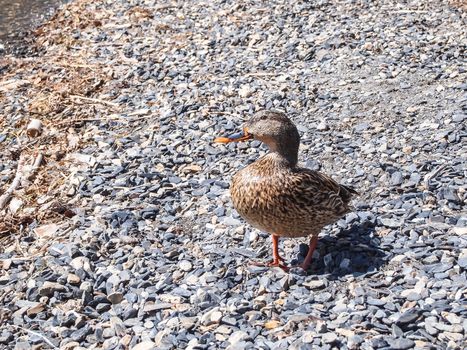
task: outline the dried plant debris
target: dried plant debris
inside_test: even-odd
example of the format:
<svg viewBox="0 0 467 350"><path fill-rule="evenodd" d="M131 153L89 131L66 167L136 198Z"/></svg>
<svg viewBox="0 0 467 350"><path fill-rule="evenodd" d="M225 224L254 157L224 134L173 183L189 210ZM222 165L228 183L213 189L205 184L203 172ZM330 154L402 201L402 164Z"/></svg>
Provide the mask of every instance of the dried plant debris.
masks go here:
<svg viewBox="0 0 467 350"><path fill-rule="evenodd" d="M125 1L74 0L33 33L28 51L0 58L0 197L12 185L22 158L30 166L39 153L44 157L38 169L14 190L0 216L0 348L134 348L181 349L333 349L398 349L425 348L460 349L466 338L465 318L467 253L467 178L466 12L454 1L291 1L287 2ZM231 175L267 151L257 143L222 146L211 144L215 136L237 130L252 113L263 108L284 110L297 124L302 138L300 160L307 168L318 169L357 189L363 194L354 204L356 210L323 231L309 273L252 267L248 260L269 258L270 238L245 224L231 206L228 190ZM307 251L306 239L282 240L280 249L287 260L300 263ZM27 128L32 118L42 121L41 134L28 135Z"/></svg>

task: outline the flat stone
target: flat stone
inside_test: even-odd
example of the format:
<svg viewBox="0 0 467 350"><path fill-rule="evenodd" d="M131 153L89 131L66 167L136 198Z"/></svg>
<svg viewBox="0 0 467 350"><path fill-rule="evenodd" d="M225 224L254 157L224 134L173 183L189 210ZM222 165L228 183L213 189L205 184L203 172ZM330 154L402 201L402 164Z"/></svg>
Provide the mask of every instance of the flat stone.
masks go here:
<svg viewBox="0 0 467 350"><path fill-rule="evenodd" d="M39 289L39 294L43 296L51 296L56 292L62 292L66 291L66 287L63 285L59 283L46 281L43 284Z"/></svg>
<svg viewBox="0 0 467 350"><path fill-rule="evenodd" d="M155 343L151 341L144 341L142 342L141 342L132 347L131 346L131 350L156 350L157 348Z"/></svg>
<svg viewBox="0 0 467 350"><path fill-rule="evenodd" d="M313 281L308 281L303 283L304 286L309 288L310 289L320 289L325 287L325 283L323 281L319 280L311 280Z"/></svg>
<svg viewBox="0 0 467 350"><path fill-rule="evenodd" d="M393 228L397 228L401 227L402 223L400 220L386 218L382 218L381 220L380 218L382 225L383 225L387 227Z"/></svg>
<svg viewBox="0 0 467 350"><path fill-rule="evenodd" d="M251 337L246 332L242 331L234 331L230 336L228 340L229 343L233 345L239 343L239 342L251 339Z"/></svg>
<svg viewBox="0 0 467 350"><path fill-rule="evenodd" d="M112 304L117 304L121 303L124 297L122 293L118 292L113 292L108 295L107 298Z"/></svg>
<svg viewBox="0 0 467 350"><path fill-rule="evenodd" d="M368 297L367 299L367 303L371 305L377 306L381 306L386 304L386 301L379 299L377 299L372 297Z"/></svg>
<svg viewBox="0 0 467 350"><path fill-rule="evenodd" d="M30 317L34 316L44 311L45 309L45 305L42 303L38 303L37 305L33 306L30 307L27 311L27 315Z"/></svg>
<svg viewBox="0 0 467 350"><path fill-rule="evenodd" d="M396 324L400 326L403 330L403 327L401 326L406 326L406 325L414 323L418 318L419 316L419 312L410 310L405 312L397 319Z"/></svg>
<svg viewBox="0 0 467 350"><path fill-rule="evenodd" d="M403 338L398 338L396 339L386 339L391 349L397 350L401 350L410 349L414 347L415 346L415 342L409 339Z"/></svg>
<svg viewBox="0 0 467 350"><path fill-rule="evenodd" d="M161 303L147 302L143 308L144 312L149 312L147 313L156 312L164 309L168 309L172 308L172 304L168 303Z"/></svg>
<svg viewBox="0 0 467 350"><path fill-rule="evenodd" d="M449 332L447 331L440 334L439 335L440 339L444 339L455 342L457 344L459 344L464 338L463 334L459 333Z"/></svg>
<svg viewBox="0 0 467 350"><path fill-rule="evenodd" d="M458 324L449 325L444 323L437 322L432 325L435 327L435 328L441 331L444 331L457 333L461 333L463 332L463 328L462 325Z"/></svg>
<svg viewBox="0 0 467 350"><path fill-rule="evenodd" d="M322 338L323 342L327 344L331 344L337 341L338 337L335 333L331 332L326 333L322 334Z"/></svg>

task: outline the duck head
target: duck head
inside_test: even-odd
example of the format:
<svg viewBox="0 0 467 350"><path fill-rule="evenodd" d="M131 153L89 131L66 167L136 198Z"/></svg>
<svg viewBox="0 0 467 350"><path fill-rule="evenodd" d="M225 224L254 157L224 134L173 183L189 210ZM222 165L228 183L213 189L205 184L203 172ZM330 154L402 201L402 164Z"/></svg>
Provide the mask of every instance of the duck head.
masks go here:
<svg viewBox="0 0 467 350"><path fill-rule="evenodd" d="M300 137L297 129L293 122L284 114L280 112L264 110L257 113L248 121L243 125L243 131L226 137L218 137L213 141L217 143L226 143L243 141L251 139L259 140L267 145L271 153L276 153L285 159L292 165L296 165L298 157L298 150L300 141Z"/></svg>

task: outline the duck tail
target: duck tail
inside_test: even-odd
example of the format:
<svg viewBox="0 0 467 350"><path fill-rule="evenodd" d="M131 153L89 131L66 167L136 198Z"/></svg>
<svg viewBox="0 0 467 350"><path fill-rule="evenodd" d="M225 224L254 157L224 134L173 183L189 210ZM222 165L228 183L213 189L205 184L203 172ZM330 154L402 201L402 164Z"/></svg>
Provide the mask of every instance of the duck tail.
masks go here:
<svg viewBox="0 0 467 350"><path fill-rule="evenodd" d="M339 194L343 201L346 203L350 202L354 195L360 195L360 193L358 192L353 188L352 187L340 184L340 189Z"/></svg>

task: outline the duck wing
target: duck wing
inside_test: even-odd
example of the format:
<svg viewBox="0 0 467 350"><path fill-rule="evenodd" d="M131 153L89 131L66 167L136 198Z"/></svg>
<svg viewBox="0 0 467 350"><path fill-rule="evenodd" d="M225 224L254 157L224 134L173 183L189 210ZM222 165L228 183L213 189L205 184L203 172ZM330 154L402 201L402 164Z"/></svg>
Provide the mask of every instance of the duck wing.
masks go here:
<svg viewBox="0 0 467 350"><path fill-rule="evenodd" d="M348 186L342 185L338 183L330 177L319 172L303 168L297 168L292 173L291 179L293 183L292 187L294 193L290 196L295 198L301 205L312 208L318 211L327 212L330 214L334 213L339 216L344 214L349 211L349 204L354 195L359 195L356 190Z"/></svg>

